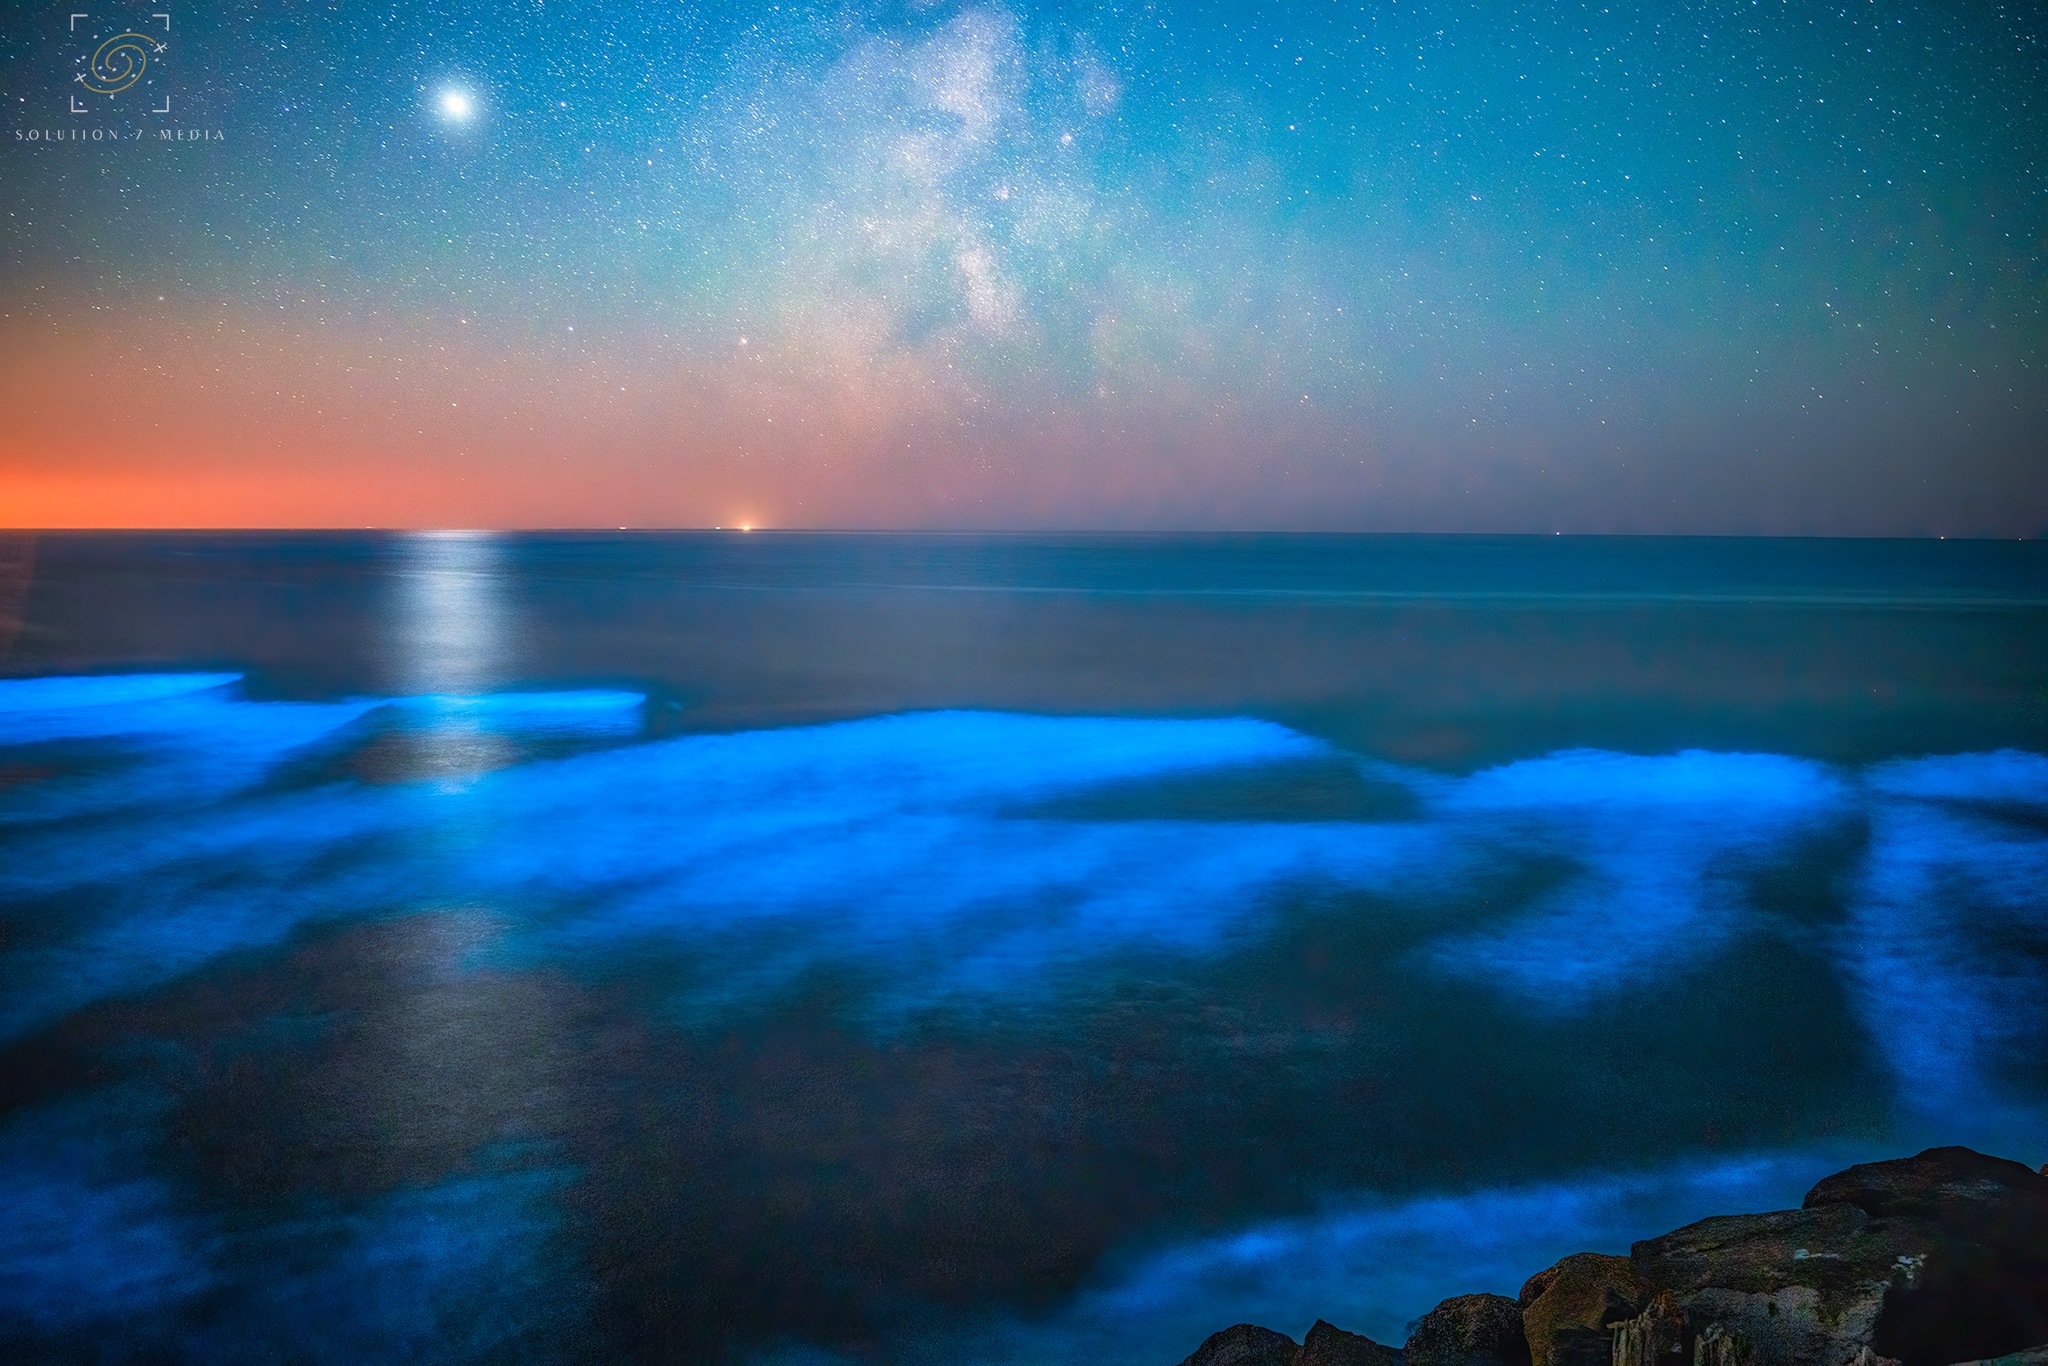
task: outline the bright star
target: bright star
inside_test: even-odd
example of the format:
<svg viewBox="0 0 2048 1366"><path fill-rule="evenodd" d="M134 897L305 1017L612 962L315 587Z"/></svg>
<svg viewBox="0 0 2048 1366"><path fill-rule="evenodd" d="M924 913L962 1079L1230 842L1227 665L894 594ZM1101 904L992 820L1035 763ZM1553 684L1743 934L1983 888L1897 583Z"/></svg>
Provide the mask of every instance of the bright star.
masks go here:
<svg viewBox="0 0 2048 1366"><path fill-rule="evenodd" d="M455 122L466 122L471 116L474 108L472 99L466 92L450 89L442 92L439 99L440 109L444 116Z"/></svg>

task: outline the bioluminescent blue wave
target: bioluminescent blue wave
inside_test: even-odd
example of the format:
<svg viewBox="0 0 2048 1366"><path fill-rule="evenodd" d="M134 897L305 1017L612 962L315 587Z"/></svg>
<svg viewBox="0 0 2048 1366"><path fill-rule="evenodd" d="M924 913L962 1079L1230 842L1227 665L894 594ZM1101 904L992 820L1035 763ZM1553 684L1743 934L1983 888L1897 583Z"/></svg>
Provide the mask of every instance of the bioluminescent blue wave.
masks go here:
<svg viewBox="0 0 2048 1366"><path fill-rule="evenodd" d="M241 674L175 674L159 674L11 679L0 683L0 734L9 744L35 739L146 729L149 724L134 712L136 705L183 698L224 689L241 681Z"/></svg>
<svg viewBox="0 0 2048 1366"><path fill-rule="evenodd" d="M1054 1313L996 1307L920 1318L880 1289L847 1290L846 1315L925 1326L899 1344L902 1360L1085 1361L1247 1317L1299 1332L1316 1315L1389 1337L1438 1294L1498 1289L1557 1256L1726 1208L1778 1203L1880 1131L2012 1141L2048 1102L2029 1062L2048 1033L2048 759L2014 750L1851 765L1769 753L1563 751L1456 774L1359 753L1272 721L924 711L773 729L663 736L641 693L597 690L313 702L256 701L225 675L1 682L0 1033L25 1079L0 1131L0 1310L41 1335L175 1336L218 1359L259 1357L317 1318L333 1360L432 1352L450 1360L561 1342L643 1291L629 1265L568 1291L595 1238L653 1244L729 1288L783 1237L820 1246L816 1285L843 1283L884 1208L948 1251L912 1265L933 1301L977 1304L976 1239L1001 1236L1026 1277L1044 1260L1075 1290ZM1557 1178L1505 1183L1500 1129L1520 1123ZM1649 1109L1578 1073L1594 1058L1660 1097ZM765 1360L811 1358L816 1340L741 1335ZM1620 1174L1572 1174L1607 1162L1609 1131L1648 1153ZM729 1222L766 1220L728 1255Z"/></svg>
<svg viewBox="0 0 2048 1366"><path fill-rule="evenodd" d="M181 1209L167 1181L133 1171L138 1153L108 1136L121 1130L120 1113L107 1107L71 1105L13 1117L0 1130L0 1196L10 1216L0 1223L0 1318L26 1319L49 1331L150 1314L205 1292L214 1282L204 1251L206 1230Z"/></svg>
<svg viewBox="0 0 2048 1366"><path fill-rule="evenodd" d="M1474 838L1560 861L1572 871L1507 922L1439 944L1431 956L1441 968L1492 980L1536 1003L1565 1009L1628 980L1653 977L1660 966L1680 967L1719 945L1753 918L1743 882L1826 825L1839 824L1854 811L1849 786L1825 765L1779 756L1685 752L1659 758L1576 751L1486 771L1444 793L1439 809L1472 823Z"/></svg>
<svg viewBox="0 0 2048 1366"><path fill-rule="evenodd" d="M1849 968L1861 985L1866 1022L1899 1076L1905 1103L1932 1115L1974 1116L1994 1106L2003 1088L1986 1070L2033 1079L2037 1099L2044 1086L2038 1045L2048 1027L2048 997L2042 991L2041 968L2048 951L2048 759L2005 751L1882 763L1868 775L1872 839L1855 897Z"/></svg>
<svg viewBox="0 0 2048 1366"><path fill-rule="evenodd" d="M2014 753L1881 765L1866 776L1784 756L1688 752L1658 757L1575 751L1449 778L1356 758L1377 779L1413 789L1414 818L1365 821L1090 819L1038 813L1031 803L1162 774L1188 781L1333 754L1328 745L1269 723L929 713L795 729L619 743L639 734L637 693L571 693L322 705L244 701L211 676L181 688L169 679L0 682L0 715L39 718L38 738L80 731L78 697L130 702L91 720L94 737L125 756L119 777L57 777L10 796L4 810L17 823L0 895L22 905L69 898L58 929L0 958L11 981L9 1028L183 971L229 949L275 940L301 921L446 906L486 906L502 921L510 955L597 951L644 936L710 941L762 922L801 923L803 936L757 952L751 971L781 973L836 956L869 964L914 1002L952 991L1027 991L1047 968L1139 943L1176 952L1210 952L1234 933L1257 934L1260 910L1301 891L1368 893L1388 903L1464 904L1504 864L1553 869L1530 893L1427 935L1416 949L1429 970L1477 979L1539 1011L1567 1010L1693 964L1762 917L1749 884L1819 831L1866 819L1872 831L1843 960L1875 988L1902 984L1906 961L1944 983L1893 1060L1916 1076L1959 1076L1954 1051L2020 1026L1996 967L1968 967L1932 916L1901 929L1898 911L1939 875L2014 924L2041 926L2048 844L2037 831L1954 806L1959 800L2048 802L2048 760ZM570 732L604 747L468 773L459 788L432 781L365 782L347 773L279 788L265 780L379 711L396 717L401 738Z"/></svg>

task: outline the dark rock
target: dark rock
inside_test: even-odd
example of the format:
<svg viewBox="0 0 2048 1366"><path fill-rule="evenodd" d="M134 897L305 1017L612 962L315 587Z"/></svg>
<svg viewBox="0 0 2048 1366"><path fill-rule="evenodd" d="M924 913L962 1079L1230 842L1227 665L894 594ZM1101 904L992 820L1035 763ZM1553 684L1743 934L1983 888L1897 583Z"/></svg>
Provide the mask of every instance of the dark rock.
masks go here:
<svg viewBox="0 0 2048 1366"><path fill-rule="evenodd" d="M1614 1326L1641 1313L1650 1297L1648 1287L1634 1271L1628 1258L1589 1253L1573 1255L1531 1278L1520 1292L1523 1328L1533 1366L1610 1366Z"/></svg>
<svg viewBox="0 0 2048 1366"><path fill-rule="evenodd" d="M1744 1336L1720 1323L1712 1323L1707 1325L1694 1344L1693 1366L1756 1366L1757 1354L1755 1346ZM1844 1366L1897 1366L1896 1362L1874 1357L1865 1346L1854 1361Z"/></svg>
<svg viewBox="0 0 2048 1366"><path fill-rule="evenodd" d="M1888 1296L1870 1342L1874 1352L1916 1366L1936 1366L1962 1358L1984 1358L2021 1351L2048 1338L2048 1179L2021 1164L1959 1147L1929 1149L1911 1158L1860 1165L1821 1181L1805 1199L1809 1208L1841 1203L1862 1210L1879 1223L1915 1229L1927 1245L1918 1273Z"/></svg>
<svg viewBox="0 0 2048 1366"><path fill-rule="evenodd" d="M1804 1363L1832 1366L1864 1359L1894 1359L1906 1366L1930 1366L2017 1351L2048 1336L2048 1182L2024 1167L1962 1149L1935 1149L1913 1158L1852 1168L1817 1184L1801 1210L1710 1219L1634 1246L1632 1267L1653 1289L1670 1292L1694 1366L1769 1366Z"/></svg>
<svg viewBox="0 0 2048 1366"><path fill-rule="evenodd" d="M1365 1336L1346 1332L1319 1319L1307 1333L1294 1366L1403 1366L1404 1354L1399 1350L1382 1345Z"/></svg>
<svg viewBox="0 0 2048 1366"><path fill-rule="evenodd" d="M1631 1253L1631 1266L1651 1287L1687 1294L1711 1288L1770 1295L1791 1285L1836 1297L1861 1295L1872 1280L1887 1281L1899 1257L1925 1253L1926 1231L1916 1226L1876 1222L1856 1207L1836 1205L1812 1209L1711 1217L1657 1238L1635 1243Z"/></svg>
<svg viewBox="0 0 2048 1366"><path fill-rule="evenodd" d="M1492 1294L1477 1294L1445 1299L1419 1321L1405 1348L1406 1366L1529 1366L1530 1352L1523 1330L1521 1306L1514 1300Z"/></svg>
<svg viewBox="0 0 2048 1366"><path fill-rule="evenodd" d="M1914 1157L1857 1165L1822 1180L1804 1198L1803 1209L1841 1203L1858 1207L1874 1217L1904 1217L1935 1221L1980 1233L2000 1224L2029 1223L2038 1236L2048 1223L2048 1178L2016 1162L1981 1154L1962 1146L1928 1149Z"/></svg>
<svg viewBox="0 0 2048 1366"><path fill-rule="evenodd" d="M1280 1333L1250 1324L1240 1324L1213 1334L1180 1366L1293 1366L1299 1348L1293 1340Z"/></svg>
<svg viewBox="0 0 2048 1366"><path fill-rule="evenodd" d="M1517 1297L1517 1303L1526 1311L1527 1307L1543 1294L1555 1280L1563 1263L1559 1263L1536 1273L1525 1281Z"/></svg>
<svg viewBox="0 0 2048 1366"><path fill-rule="evenodd" d="M1616 1326L1612 1348L1612 1366L1685 1366L1686 1326L1677 1298L1668 1291L1656 1296L1641 1314Z"/></svg>
<svg viewBox="0 0 2048 1366"><path fill-rule="evenodd" d="M1679 1313L1682 1339L1692 1343L1711 1325L1719 1325L1717 1356L1735 1353L1766 1366L1778 1363L1813 1363L1824 1366L1850 1362L1870 1344L1891 1286L1909 1284L1923 1263L1932 1241L1924 1226L1876 1221L1856 1206L1830 1205L1813 1209L1713 1218L1635 1245L1630 1261L1644 1281L1668 1294Z"/></svg>

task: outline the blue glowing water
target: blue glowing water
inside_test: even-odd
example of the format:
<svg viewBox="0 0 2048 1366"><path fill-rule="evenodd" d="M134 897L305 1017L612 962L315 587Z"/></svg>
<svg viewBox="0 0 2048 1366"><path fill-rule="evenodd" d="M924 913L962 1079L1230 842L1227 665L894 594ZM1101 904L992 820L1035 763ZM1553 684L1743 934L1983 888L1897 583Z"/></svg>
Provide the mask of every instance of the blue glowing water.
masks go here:
<svg viewBox="0 0 2048 1366"><path fill-rule="evenodd" d="M1840 585L1675 620L1629 592L1589 608L1586 565L1534 622L1524 608L1369 605L1292 623L1272 601L1215 604L1213 561L1193 598L1156 584L1138 625L988 572L966 618L938 604L923 647L903 590L826 589L777 560L724 565L690 616L617 605L647 585L606 558L561 611L559 582L591 550L445 538L397 544L380 578L385 634L316 675L289 623L264 613L299 662L211 639L188 658L242 669L162 668L176 649L95 641L101 674L57 674L102 543L45 548L47 634L20 631L26 676L0 680L0 1346L51 1354L139 1351L200 1359L667 1359L1173 1362L1216 1326L1251 1318L1298 1334L1318 1315L1388 1340L1443 1294L1501 1290L1568 1251L1615 1248L1707 1213L1785 1205L1844 1161L1933 1142L1966 1142L2039 1163L2048 1080L2048 761L2037 750L2044 681L2026 572L1918 595L1895 564L1875 610ZM316 545L227 575L229 594L338 572ZM704 652L634 673L625 623ZM1645 732L1765 742L1824 713L1813 745L1639 743ZM1370 682L1346 694L1328 660L1358 656ZM188 607L191 635L234 631Z"/></svg>

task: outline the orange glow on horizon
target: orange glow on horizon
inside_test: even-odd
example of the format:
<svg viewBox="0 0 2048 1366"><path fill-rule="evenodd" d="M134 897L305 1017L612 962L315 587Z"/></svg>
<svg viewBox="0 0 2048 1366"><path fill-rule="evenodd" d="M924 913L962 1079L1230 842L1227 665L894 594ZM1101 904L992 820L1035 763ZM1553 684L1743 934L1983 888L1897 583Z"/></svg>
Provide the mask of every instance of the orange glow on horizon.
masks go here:
<svg viewBox="0 0 2048 1366"><path fill-rule="evenodd" d="M0 339L0 526L29 529L223 528L640 528L889 527L1210 524L1266 506L1264 520L1284 524L1329 501L1242 457L1257 424L1219 400L1166 417L1119 409L1110 417L1057 401L1023 405L923 380L898 359L863 372L845 355L750 347L736 359L614 339L610 346L502 336L459 319L437 328L376 314L308 319L189 299L122 319L86 305L7 319Z"/></svg>

